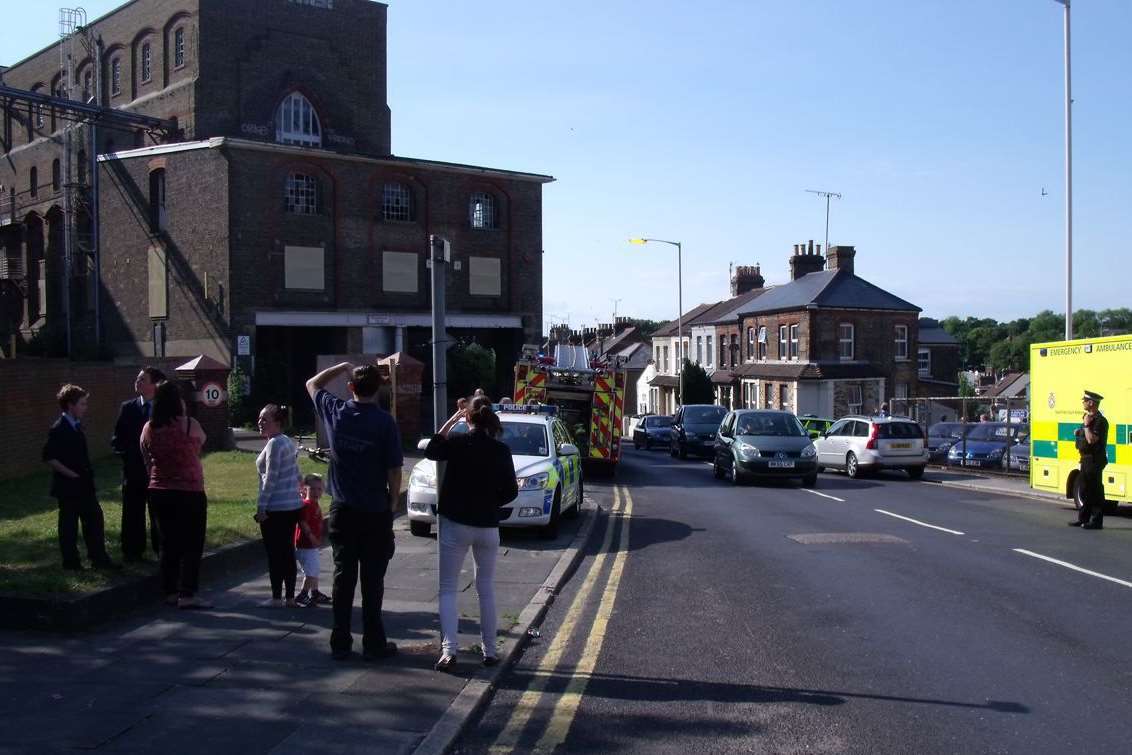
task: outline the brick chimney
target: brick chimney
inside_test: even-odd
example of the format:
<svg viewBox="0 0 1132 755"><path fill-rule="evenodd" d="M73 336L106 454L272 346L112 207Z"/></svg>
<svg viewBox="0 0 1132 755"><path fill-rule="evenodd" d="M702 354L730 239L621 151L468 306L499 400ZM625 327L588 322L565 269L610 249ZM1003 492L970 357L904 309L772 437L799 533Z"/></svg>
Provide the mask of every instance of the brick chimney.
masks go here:
<svg viewBox="0 0 1132 755"><path fill-rule="evenodd" d="M759 264L752 266L737 266L732 269L731 282L731 296L735 297L753 290L763 288L765 284Z"/></svg>
<svg viewBox="0 0 1132 755"><path fill-rule="evenodd" d="M852 246L839 246L828 247L826 255L828 262L828 269L833 270L847 270L850 274L854 274L854 266L855 248Z"/></svg>
<svg viewBox="0 0 1132 755"><path fill-rule="evenodd" d="M789 262L791 270L791 280L796 280L810 273L822 271L825 267L825 261L822 256L814 251L814 242L810 240L807 247L806 243L794 245L794 253Z"/></svg>

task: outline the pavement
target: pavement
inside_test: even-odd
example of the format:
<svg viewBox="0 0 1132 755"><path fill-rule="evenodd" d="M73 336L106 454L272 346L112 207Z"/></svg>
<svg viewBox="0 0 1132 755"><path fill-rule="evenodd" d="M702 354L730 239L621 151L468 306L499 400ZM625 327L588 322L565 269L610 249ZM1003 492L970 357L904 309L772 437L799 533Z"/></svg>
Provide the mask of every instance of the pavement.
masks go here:
<svg viewBox="0 0 1132 755"><path fill-rule="evenodd" d="M958 488L973 490L998 495L1005 495L1065 504L1070 501L1065 497L1057 494L1036 490L1031 487L1027 476L999 474L995 475L978 474L968 471L929 467L924 476L922 481Z"/></svg>
<svg viewBox="0 0 1132 755"><path fill-rule="evenodd" d="M1124 711L1132 664L1120 640L1132 620L1132 512L1106 516L1104 532L1087 532L1064 526L1074 516L1071 502L1049 503L909 479L893 472L853 481L840 474L821 474L813 490L788 481L735 486L713 479L710 464L627 450L617 477L610 516L600 519L579 568L541 624L541 638L532 640L456 745L455 752L662 753L786 752L855 753L1046 753L1127 751L1132 728ZM587 490L603 508L611 493L605 485L589 484Z"/></svg>
<svg viewBox="0 0 1132 755"><path fill-rule="evenodd" d="M382 663L334 662L329 656L330 607L265 609L257 605L271 594L265 568L221 584L204 584L202 593L216 608L202 613L152 606L87 634L69 636L0 631L0 698L7 725L0 752L54 752L74 750L251 753L328 752L411 753L427 739L430 753L453 737L504 668L483 669L478 662L478 608L470 554L464 565L459 601L462 662L452 675L431 669L439 653L436 540L412 536L403 515L395 522L396 550L385 583L384 614L388 636L399 645L399 655ZM546 541L534 532L504 530L497 568L497 607L504 658L518 646L528 623L538 618L567 572L596 515L590 504L579 519L563 521L558 539ZM329 593L332 564L329 547L321 553L322 589ZM354 611L355 649L360 649L360 595Z"/></svg>

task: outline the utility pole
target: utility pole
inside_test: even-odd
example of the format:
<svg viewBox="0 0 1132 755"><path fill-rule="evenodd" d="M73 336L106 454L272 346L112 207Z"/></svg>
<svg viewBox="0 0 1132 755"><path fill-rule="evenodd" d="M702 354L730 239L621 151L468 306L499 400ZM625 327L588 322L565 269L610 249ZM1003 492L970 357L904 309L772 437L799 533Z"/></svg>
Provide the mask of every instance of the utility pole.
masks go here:
<svg viewBox="0 0 1132 755"><path fill-rule="evenodd" d="M446 296L447 266L451 258L450 241L432 233L429 246L430 252L429 258L431 269L432 336L434 430L438 430L447 419L446 351L448 343L446 328Z"/></svg>
<svg viewBox="0 0 1132 755"><path fill-rule="evenodd" d="M1073 340L1072 275L1072 115L1070 35L1070 0L1054 0L1064 6L1064 77L1065 83L1064 104L1065 140L1064 152L1066 193L1065 206L1065 267L1066 271L1065 290L1065 340Z"/></svg>
<svg viewBox="0 0 1132 755"><path fill-rule="evenodd" d="M830 200L833 198L841 199L842 195L840 193L817 190L813 190L807 189L806 192L813 193L826 199L825 235L825 247L827 254L829 249L829 227L830 205Z"/></svg>

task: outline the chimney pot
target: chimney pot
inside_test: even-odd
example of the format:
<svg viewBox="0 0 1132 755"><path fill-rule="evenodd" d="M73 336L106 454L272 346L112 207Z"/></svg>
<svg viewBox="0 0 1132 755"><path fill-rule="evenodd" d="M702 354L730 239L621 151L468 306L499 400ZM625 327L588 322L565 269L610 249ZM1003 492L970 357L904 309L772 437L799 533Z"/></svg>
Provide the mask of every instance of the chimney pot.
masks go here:
<svg viewBox="0 0 1132 755"><path fill-rule="evenodd" d="M813 240L809 240L808 245L808 254L812 255L813 253L814 255L814 242Z"/></svg>

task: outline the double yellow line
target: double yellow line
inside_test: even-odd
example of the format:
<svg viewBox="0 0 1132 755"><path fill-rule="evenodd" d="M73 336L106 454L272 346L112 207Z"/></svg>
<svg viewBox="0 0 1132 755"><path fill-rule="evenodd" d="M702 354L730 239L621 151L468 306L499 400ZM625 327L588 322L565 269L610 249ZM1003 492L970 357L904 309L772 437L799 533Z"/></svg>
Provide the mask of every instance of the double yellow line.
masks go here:
<svg viewBox="0 0 1132 755"><path fill-rule="evenodd" d="M628 550L629 526L634 501L628 491L615 485L613 505L601 548L565 616L556 636L536 670L530 685L521 697L507 722L490 749L491 753L511 753L518 747L519 739L545 694L546 687L560 665L602 572L612 544L616 522L621 521L619 540L608 579L580 659L571 674L566 688L555 703L551 717L533 752L550 752L565 741L600 654L621 579Z"/></svg>

